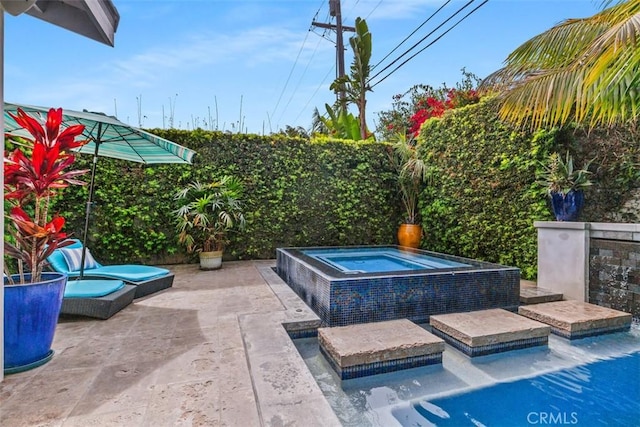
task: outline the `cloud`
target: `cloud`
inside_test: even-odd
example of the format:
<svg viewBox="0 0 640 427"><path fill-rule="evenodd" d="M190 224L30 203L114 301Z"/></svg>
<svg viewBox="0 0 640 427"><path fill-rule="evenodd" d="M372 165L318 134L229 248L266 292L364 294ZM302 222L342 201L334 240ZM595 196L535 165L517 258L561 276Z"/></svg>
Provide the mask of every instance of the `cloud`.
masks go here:
<svg viewBox="0 0 640 427"><path fill-rule="evenodd" d="M93 58L89 69L81 67L73 68L48 76L47 80L33 78L26 81L20 76L12 80L7 94L19 102L57 105L74 109L86 109L114 113L114 99L118 99L118 113L126 122L126 117L137 116L136 97L143 96L145 114L152 115L147 109L165 105L167 97L179 92L189 103L182 109L197 109L208 103L202 100L217 94L220 98L227 92L246 95L247 108L253 97L260 97L260 109L273 109L289 71L293 72L274 119L282 115L285 105L308 100L335 55L335 45L308 30L319 1L291 2L274 10L272 2L264 2L239 3L230 8L222 8L214 20L181 28L169 37L162 37L151 44L136 43ZM343 12L361 11L360 16L364 16L373 11L370 19L396 20L423 11L433 4L433 0L362 0L358 2L344 0ZM156 15L170 17L176 4L170 6L154 9ZM322 3L322 13L327 12L327 5ZM264 105L265 99L271 96L269 100L272 105ZM308 7L309 13L299 10ZM9 69L9 74L14 75L15 70ZM313 86L312 90L306 90L307 85ZM324 82L322 88L328 87L328 82ZM314 107L315 101L307 109Z"/></svg>
<svg viewBox="0 0 640 427"><path fill-rule="evenodd" d="M180 41L167 45L157 46L144 52L140 52L109 64L120 78L129 80L134 79L144 82L147 87L162 77L177 72L186 73L190 70L204 66L236 64L240 68L284 61L294 62L300 49L301 38L299 33L279 28L265 26L231 34L208 33L186 36ZM307 58L311 55L312 45L306 44L301 56ZM326 49L333 48L328 45Z"/></svg>
<svg viewBox="0 0 640 427"><path fill-rule="evenodd" d="M278 27L263 26L233 33L207 33L187 34L147 49L123 56L115 60L109 59L102 63L94 64L90 75L83 69L79 72L75 70L57 76L45 82L37 83L33 80L27 85L21 87L19 98L24 100L35 99L42 103L53 102L69 106L74 105L80 100L85 104L104 103L105 99L111 102L116 94L125 88L136 91L151 88L161 88L168 82L179 78L188 79L190 74L208 67L219 67L236 68L236 73L244 73L245 69L277 63L293 63L300 53L301 61L309 60L317 44L306 42L301 52L302 38L300 33ZM321 43L320 48L331 52L334 47L327 43Z"/></svg>

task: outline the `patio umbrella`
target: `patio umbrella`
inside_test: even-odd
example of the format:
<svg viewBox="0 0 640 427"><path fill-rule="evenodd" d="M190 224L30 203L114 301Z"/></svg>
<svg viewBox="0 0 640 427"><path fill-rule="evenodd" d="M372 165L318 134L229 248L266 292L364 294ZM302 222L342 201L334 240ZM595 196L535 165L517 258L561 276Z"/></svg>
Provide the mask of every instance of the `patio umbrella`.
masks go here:
<svg viewBox="0 0 640 427"><path fill-rule="evenodd" d="M84 271L84 264L89 223L90 210L93 197L96 168L98 156L102 156L148 164L176 163L181 164L191 164L193 157L196 153L192 150L143 130L133 127L121 122L114 117L99 113L63 109L63 126L81 124L86 127L82 135L90 141L75 151L94 155L91 173L83 237L83 252L82 256L80 278L82 278ZM30 115L39 115L45 118L49 108L8 103L4 103L5 133L17 136L31 136L22 129L8 113L18 114L16 109L20 108Z"/></svg>

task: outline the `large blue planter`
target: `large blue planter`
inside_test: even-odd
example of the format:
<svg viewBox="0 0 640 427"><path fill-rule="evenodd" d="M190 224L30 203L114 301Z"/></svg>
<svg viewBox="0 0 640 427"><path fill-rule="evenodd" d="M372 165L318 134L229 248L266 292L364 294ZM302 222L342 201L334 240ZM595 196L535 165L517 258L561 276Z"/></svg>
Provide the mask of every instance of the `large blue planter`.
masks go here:
<svg viewBox="0 0 640 427"><path fill-rule="evenodd" d="M551 193L552 208L557 221L576 221L584 203L584 194L582 190L577 191L571 190L567 194L559 193Z"/></svg>
<svg viewBox="0 0 640 427"><path fill-rule="evenodd" d="M40 366L50 360L53 354L51 347L63 298L67 277L64 273L47 272L42 274L42 281L37 283L21 285L8 285L5 278L4 299L4 374L20 372Z"/></svg>

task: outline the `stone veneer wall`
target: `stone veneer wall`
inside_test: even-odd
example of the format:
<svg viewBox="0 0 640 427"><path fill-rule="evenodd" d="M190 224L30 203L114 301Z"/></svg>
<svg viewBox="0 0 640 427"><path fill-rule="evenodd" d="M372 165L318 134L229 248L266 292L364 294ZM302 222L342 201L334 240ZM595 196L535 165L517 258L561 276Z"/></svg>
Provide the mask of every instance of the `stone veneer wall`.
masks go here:
<svg viewBox="0 0 640 427"><path fill-rule="evenodd" d="M589 252L589 275L588 298L589 302L630 313L636 318L640 318L640 242L605 239L591 238Z"/></svg>

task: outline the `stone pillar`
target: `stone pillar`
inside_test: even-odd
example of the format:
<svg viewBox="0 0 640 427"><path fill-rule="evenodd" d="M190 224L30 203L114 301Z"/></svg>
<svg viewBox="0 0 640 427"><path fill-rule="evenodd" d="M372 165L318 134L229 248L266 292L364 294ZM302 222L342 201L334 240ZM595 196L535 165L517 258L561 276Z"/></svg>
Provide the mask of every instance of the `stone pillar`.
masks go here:
<svg viewBox="0 0 640 427"><path fill-rule="evenodd" d="M538 287L547 289L564 294L564 299L570 299L587 302L588 294L589 260L589 223L577 222L554 222L537 221L533 224L538 230L538 278L537 283Z"/></svg>

